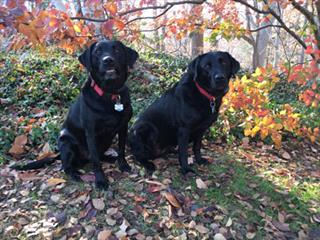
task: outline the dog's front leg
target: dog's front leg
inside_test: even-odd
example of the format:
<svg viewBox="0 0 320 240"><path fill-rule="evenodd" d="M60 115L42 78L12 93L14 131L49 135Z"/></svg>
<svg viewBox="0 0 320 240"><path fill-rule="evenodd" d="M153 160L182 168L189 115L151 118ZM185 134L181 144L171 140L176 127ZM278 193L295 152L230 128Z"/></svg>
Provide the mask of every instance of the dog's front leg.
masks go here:
<svg viewBox="0 0 320 240"><path fill-rule="evenodd" d="M102 169L100 161L99 156L98 150L95 137L94 131L87 130L86 133L86 137L91 161L93 165L93 169L95 176L95 183L97 188L103 189L107 189L108 187L108 182L106 178Z"/></svg>
<svg viewBox="0 0 320 240"><path fill-rule="evenodd" d="M193 172L194 174L194 170L188 165L188 146L190 135L190 131L188 128L180 127L178 130L178 148L179 160L182 170L182 172L184 175L188 173L189 172Z"/></svg>
<svg viewBox="0 0 320 240"><path fill-rule="evenodd" d="M125 159L125 147L127 138L128 126L126 123L125 126L120 129L118 133L118 140L119 154L118 161L119 169L122 171L130 172L132 170Z"/></svg>
<svg viewBox="0 0 320 240"><path fill-rule="evenodd" d="M197 163L200 164L208 164L208 161L206 159L202 158L201 153L202 138L204 134L204 132L200 132L202 133L196 135L194 139L193 146L193 150L195 157Z"/></svg>

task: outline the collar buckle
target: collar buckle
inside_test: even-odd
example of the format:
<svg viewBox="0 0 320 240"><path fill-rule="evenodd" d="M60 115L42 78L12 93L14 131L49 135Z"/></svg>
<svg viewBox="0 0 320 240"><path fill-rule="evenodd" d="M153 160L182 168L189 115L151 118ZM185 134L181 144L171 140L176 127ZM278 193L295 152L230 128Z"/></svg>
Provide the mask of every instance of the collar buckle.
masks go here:
<svg viewBox="0 0 320 240"><path fill-rule="evenodd" d="M210 104L211 111L212 115L215 111L215 100L216 98L212 95L210 94L196 82L195 78L194 80L195 84L200 93L209 100Z"/></svg>

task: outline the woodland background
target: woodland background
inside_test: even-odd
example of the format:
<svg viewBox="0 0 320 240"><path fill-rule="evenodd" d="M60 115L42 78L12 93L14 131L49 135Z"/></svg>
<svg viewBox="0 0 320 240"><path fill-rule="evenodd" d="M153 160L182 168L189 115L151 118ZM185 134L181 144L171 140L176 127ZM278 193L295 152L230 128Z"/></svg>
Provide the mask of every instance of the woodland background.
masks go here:
<svg viewBox="0 0 320 240"><path fill-rule="evenodd" d="M0 0L0 111L0 159L1 169L0 220L0 233L8 239L15 237L23 239L33 236L40 238L90 238L95 236L101 239L120 238L144 239L149 236L176 239L231 238L246 239L318 239L320 215L320 163L319 159L320 93L320 1L270 0L192 0L162 1L158 0L106 1L98 0L52 1ZM158 159L159 171L151 182L144 179L144 171L137 165L129 176L123 176L112 166L107 166L112 189L104 193L95 192L91 185L93 174L84 174L84 184L77 184L65 179L58 165L38 172L18 173L7 168L10 164L28 159L39 159L56 156L56 139L66 112L86 78L85 71L76 59L79 53L93 42L102 38L119 39L139 51L140 58L128 81L133 102L134 112L133 122L139 112L179 79L191 59L204 52L218 50L230 52L241 64L241 70L230 83L230 90L224 101L218 121L210 129L204 142L204 154L212 163L209 168L199 168L200 176L185 182L178 173L175 156L169 156L169 160Z"/></svg>

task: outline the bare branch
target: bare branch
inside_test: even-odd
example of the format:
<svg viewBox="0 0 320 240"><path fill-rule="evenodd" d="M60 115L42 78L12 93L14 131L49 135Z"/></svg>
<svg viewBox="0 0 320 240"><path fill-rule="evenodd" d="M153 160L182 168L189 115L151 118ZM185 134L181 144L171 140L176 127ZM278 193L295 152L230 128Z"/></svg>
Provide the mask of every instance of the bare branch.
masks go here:
<svg viewBox="0 0 320 240"><path fill-rule="evenodd" d="M315 24L314 17L314 16L309 10L298 3L294 0L292 0L291 3L295 9L296 9L306 17L311 24Z"/></svg>
<svg viewBox="0 0 320 240"><path fill-rule="evenodd" d="M242 38L246 41L252 46L254 46L255 42L254 39L245 35L244 35L240 38Z"/></svg>
<svg viewBox="0 0 320 240"><path fill-rule="evenodd" d="M133 22L138 20L151 19L156 19L162 16L170 10L174 5L172 5L170 6L161 13L158 15L154 16L142 17L138 17L130 20L125 24L127 25Z"/></svg>
<svg viewBox="0 0 320 240"><path fill-rule="evenodd" d="M250 32L256 32L262 30L266 28L273 27L281 28L284 26L280 25L276 25L270 24L271 25L267 25L254 29L250 30L252 29L249 29Z"/></svg>
<svg viewBox="0 0 320 240"><path fill-rule="evenodd" d="M144 10L153 9L165 9L171 6L177 5L188 4L201 4L207 1L205 0L188 0L186 1L172 2L168 2L165 4L161 6L150 6L138 8L136 8L120 13L119 12L119 16L123 16L132 13Z"/></svg>
<svg viewBox="0 0 320 240"><path fill-rule="evenodd" d="M251 5L245 0L235 0L233 1L238 2L248 7L258 13L263 14L271 14L280 24L284 30L290 34L293 38L297 40L302 47L306 49L307 47L304 41L293 31L286 25L278 14L270 8L266 11L261 10ZM268 4L268 1L264 0L262 1L266 4Z"/></svg>
<svg viewBox="0 0 320 240"><path fill-rule="evenodd" d="M269 7L269 11L272 16L281 24L283 29L287 32L300 43L301 46L306 49L307 47L304 41L293 31L286 25L278 14L270 8ZM264 0L265 4L267 4L269 3L265 0Z"/></svg>
<svg viewBox="0 0 320 240"><path fill-rule="evenodd" d="M127 11L122 12L118 14L121 17L132 13L141 11L145 10L154 9L165 9L169 8L169 9L176 5L191 4L202 4L207 1L205 0L191 0L187 1L171 2L167 2L166 4L159 6L149 6L138 8L131 9ZM103 19L99 19L87 17L72 17L69 19L74 20L84 20L92 22L104 22L109 20L113 18L111 15L110 17Z"/></svg>
<svg viewBox="0 0 320 240"><path fill-rule="evenodd" d="M258 13L263 14L268 14L271 12L267 11L261 10L256 7L251 5L245 0L235 0L233 1L238 2L242 4L243 5L244 5Z"/></svg>

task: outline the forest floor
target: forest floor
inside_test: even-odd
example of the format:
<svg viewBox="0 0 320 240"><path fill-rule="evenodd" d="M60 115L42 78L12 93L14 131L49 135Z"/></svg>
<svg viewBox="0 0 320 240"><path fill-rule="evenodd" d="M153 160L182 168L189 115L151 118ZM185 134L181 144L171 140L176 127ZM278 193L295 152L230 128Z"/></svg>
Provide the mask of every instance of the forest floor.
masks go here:
<svg viewBox="0 0 320 240"><path fill-rule="evenodd" d="M266 145L250 146L229 146L222 144L213 144L206 141L203 154L211 163L207 166L194 166L197 170L197 176L185 177L181 175L177 158L174 154L154 160L158 169L151 178L146 178L141 167L134 164L131 155L127 156L133 169L131 173L121 173L114 164L104 163L103 167L110 183L108 191L97 191L94 186L94 176L89 168L84 170L81 183L72 181L60 170L61 166L60 161L45 169L34 171L19 172L8 169L8 165L3 165L0 171L1 182L0 189L0 227L1 239L94 239L157 239L319 239L320 233L320 184L319 147L296 142L285 143L284 149L277 151Z"/></svg>
<svg viewBox="0 0 320 240"><path fill-rule="evenodd" d="M37 159L56 154L56 138L67 110L74 98L78 95L80 87L85 79L84 71L79 71L79 64L75 58L59 52L44 56L31 52L20 55L0 53L0 220L0 239L142 239L217 239L320 239L320 146L316 143L311 145L308 141L286 137L280 150L257 140L237 139L231 135L229 139L209 137L204 140L203 155L211 163L207 166L194 166L197 176L183 177L175 153L155 160L157 170L151 178L147 178L143 169L134 163L128 149L127 158L132 168L132 173L121 173L114 164L103 163L103 167L110 184L108 191L98 191L94 185L94 176L89 166L82 171L82 183L71 181L63 172L59 161L48 167L40 170L20 172L9 169L10 165L28 159ZM129 80L135 116L167 88L178 80L187 62L180 59L147 55ZM192 163L192 151L188 160Z"/></svg>

